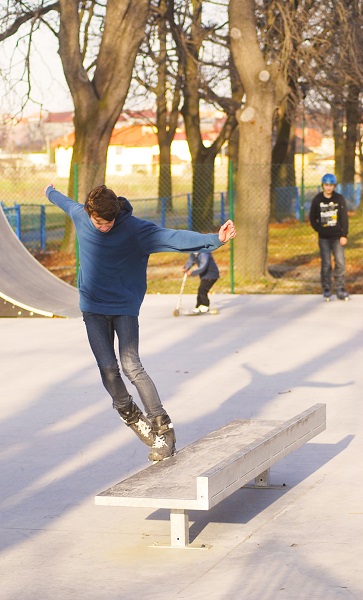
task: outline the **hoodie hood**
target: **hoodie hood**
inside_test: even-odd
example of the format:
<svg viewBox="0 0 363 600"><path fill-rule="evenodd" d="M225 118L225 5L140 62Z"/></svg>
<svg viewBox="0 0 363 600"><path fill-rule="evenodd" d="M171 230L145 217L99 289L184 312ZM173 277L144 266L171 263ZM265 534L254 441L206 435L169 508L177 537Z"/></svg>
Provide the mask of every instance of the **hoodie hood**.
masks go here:
<svg viewBox="0 0 363 600"><path fill-rule="evenodd" d="M129 201L125 198L119 196L118 199L122 205L122 209L120 213L117 217L116 219L116 223L120 221L122 221L126 218L131 216L133 213L133 208Z"/></svg>

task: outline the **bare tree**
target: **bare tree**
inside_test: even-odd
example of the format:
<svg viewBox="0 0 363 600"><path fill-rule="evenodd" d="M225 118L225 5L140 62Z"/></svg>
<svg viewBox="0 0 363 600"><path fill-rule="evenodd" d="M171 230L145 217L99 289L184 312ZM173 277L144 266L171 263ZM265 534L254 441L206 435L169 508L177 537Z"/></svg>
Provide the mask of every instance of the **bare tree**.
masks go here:
<svg viewBox="0 0 363 600"><path fill-rule="evenodd" d="M289 24L289 34L292 45L292 51L286 63L289 80L288 110L285 112L288 122L293 123L295 111L299 102L301 113L304 107L306 93L308 90L308 106L315 112L321 113L322 107L330 105L335 143L335 169L340 182L353 182L355 157L361 109L361 96L363 81L363 49L362 40L363 18L363 5L361 0L340 0L311 3L300 0L295 2L296 10L292 15L294 21L286 15L286 5L281 16L284 22ZM274 24L270 29L276 39L280 39L287 34L279 23L279 19L275 19Z"/></svg>
<svg viewBox="0 0 363 600"><path fill-rule="evenodd" d="M353 31L350 5L358 0L329 0L322 2L307 0L295 0L290 2L253 0L229 0L229 22L232 51L239 75L245 90L245 100L238 115L239 127L239 151L236 219L240 235L236 239L236 265L243 280L260 279L266 272L271 173L272 132L275 124L285 127L283 152L288 151L290 136L290 127L296 107L309 87L321 93L324 88L331 94L338 91L343 82L342 74L348 70L351 75L350 81L356 83L359 78L361 47L355 40L353 45L347 31ZM358 41L358 31L353 38ZM278 109L281 114L276 118ZM337 54L341 58L336 62Z"/></svg>
<svg viewBox="0 0 363 600"><path fill-rule="evenodd" d="M280 65L277 60L268 64L261 49L257 35L257 26L255 18L255 4L253 0L230 0L229 9L229 20L232 52L237 69L245 91L245 103L243 109L238 112L239 144L239 151L237 185L237 201L235 217L239 234L236 239L236 264L240 275L244 280L260 278L266 271L268 227L270 212L269 192L270 190L271 170L272 129L275 109L281 102L288 90Z"/></svg>
<svg viewBox="0 0 363 600"><path fill-rule="evenodd" d="M28 24L29 48L32 42L31 32L35 26L48 26L59 40L59 52L66 80L71 93L74 105L75 142L73 149L71 173L74 174L74 166L78 165L79 181L79 198L83 200L88 190L104 181L107 152L112 131L123 107L129 87L136 54L143 37L149 6L149 0L109 0L105 1L89 0L80 2L63 0L57 2L35 1L20 3L16 0L9 0L3 14L0 42L8 37L19 34L21 28ZM74 195L73 180L71 176L69 187L69 195ZM68 240L73 246L73 239ZM30 68L30 62L25 67Z"/></svg>
<svg viewBox="0 0 363 600"><path fill-rule="evenodd" d="M147 37L140 48L134 77L156 96L157 116L156 121L160 151L160 164L159 197L171 197L170 149L178 122L180 103L185 125L187 139L192 159L192 211L193 223L196 228L209 230L213 228L214 162L217 154L236 126L235 111L242 97L241 86L233 86L231 91L230 72L233 67L233 60L228 60L227 35L228 31L227 22L221 22L220 13L207 12L212 17L203 19L202 5L210 8L214 3L198 0L187 2L181 0L156 0L152 5L147 30ZM224 126L210 146L205 145L202 135L202 126L201 105L205 107L207 103L214 105L226 113ZM223 87L223 94L217 94L217 86Z"/></svg>
<svg viewBox="0 0 363 600"><path fill-rule="evenodd" d="M159 198L164 198L166 201L166 208L168 212L172 209L171 145L175 135L178 123L181 92L181 67L180 62L176 56L170 51L171 38L168 26L169 21L167 16L169 8L167 0L160 0L161 17L158 20L158 37L160 46L160 50L158 60L158 72L156 93L157 103L157 127L160 152L159 167Z"/></svg>
<svg viewBox="0 0 363 600"><path fill-rule="evenodd" d="M320 78L320 92L322 96L330 105L332 110L333 126L335 144L336 174L341 183L353 183L355 174L355 159L358 145L360 140L359 125L362 121L363 62L363 46L362 41L363 19L363 5L361 0L337 0L333 5L332 32L331 36L332 41L327 63L325 72Z"/></svg>
<svg viewBox="0 0 363 600"><path fill-rule="evenodd" d="M179 120L179 113L181 98L181 89L182 71L180 62L175 50L175 45L171 36L169 24L170 20L169 15L173 5L165 0L153 0L151 4L151 8L146 28L146 35L140 47L136 60L133 78L140 84L143 91L140 95L144 95L144 99L151 94L155 95L156 109L156 124L159 147L159 181L158 185L159 211L161 207L161 199L165 200L167 212L172 210L172 184L171 161L171 145L174 139Z"/></svg>
<svg viewBox="0 0 363 600"><path fill-rule="evenodd" d="M229 139L237 124L235 112L241 97L236 102L236 97L241 91L240 87L232 89L230 70L234 67L233 61L229 60L229 51L222 31L228 23L221 23L220 13L203 21L203 7L209 4L202 0L194 0L190 2L170 3L175 7L170 16L173 34L183 70L183 82L182 86L183 100L181 111L185 125L187 139L192 160L193 177L192 190L193 203L192 208L193 227L209 231L214 227L213 218L214 182L215 158L225 142ZM203 102L210 105L218 106L226 115L222 128L208 147L203 141L201 122L201 106ZM219 87L224 88L222 93L217 91Z"/></svg>

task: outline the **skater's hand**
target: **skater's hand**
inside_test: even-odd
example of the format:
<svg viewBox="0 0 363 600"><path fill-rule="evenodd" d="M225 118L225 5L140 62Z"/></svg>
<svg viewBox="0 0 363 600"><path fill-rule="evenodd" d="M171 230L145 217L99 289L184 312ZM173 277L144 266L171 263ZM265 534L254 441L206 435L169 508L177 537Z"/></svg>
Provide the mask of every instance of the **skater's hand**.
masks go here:
<svg viewBox="0 0 363 600"><path fill-rule="evenodd" d="M345 246L346 245L348 241L346 237L340 237L340 244L341 246Z"/></svg>
<svg viewBox="0 0 363 600"><path fill-rule="evenodd" d="M223 243L227 242L228 241L236 236L236 232L235 227L233 221L229 220L228 220L220 227L219 234L219 240Z"/></svg>
<svg viewBox="0 0 363 600"><path fill-rule="evenodd" d="M54 190L55 188L53 184L49 184L44 188L43 193L44 191L44 195L46 195L47 189L50 187L52 187Z"/></svg>

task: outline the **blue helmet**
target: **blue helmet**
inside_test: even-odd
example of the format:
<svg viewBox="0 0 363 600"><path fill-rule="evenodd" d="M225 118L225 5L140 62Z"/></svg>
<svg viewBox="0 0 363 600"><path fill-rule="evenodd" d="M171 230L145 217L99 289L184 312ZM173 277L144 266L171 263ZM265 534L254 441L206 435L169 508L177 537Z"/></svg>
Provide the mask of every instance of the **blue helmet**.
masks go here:
<svg viewBox="0 0 363 600"><path fill-rule="evenodd" d="M334 174L332 174L328 173L323 176L322 179L321 183L324 184L330 184L335 185L337 184L337 180Z"/></svg>

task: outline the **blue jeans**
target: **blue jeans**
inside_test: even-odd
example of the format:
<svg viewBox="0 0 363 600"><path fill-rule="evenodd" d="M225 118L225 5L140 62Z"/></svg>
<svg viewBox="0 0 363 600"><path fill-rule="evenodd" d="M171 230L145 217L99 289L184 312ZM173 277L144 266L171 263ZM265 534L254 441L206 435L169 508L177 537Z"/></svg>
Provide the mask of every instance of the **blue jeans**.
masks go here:
<svg viewBox="0 0 363 600"><path fill-rule="evenodd" d="M139 345L139 326L137 317L120 315L106 315L83 312L83 318L86 328L89 342L99 368L103 384L113 401L113 408L123 410L130 404L130 396L124 382L121 377L119 366L115 352L114 342L116 333L118 341L120 361L123 373L136 388L148 418L166 414L161 403L157 390L153 382L141 364L138 351Z"/></svg>
<svg viewBox="0 0 363 600"><path fill-rule="evenodd" d="M332 271L334 276L335 286L336 289L345 287L345 260L344 247L340 245L340 239L329 239L319 238L319 244L321 259L321 282L323 290L331 290L332 284ZM331 254L334 256L334 273L332 270Z"/></svg>

